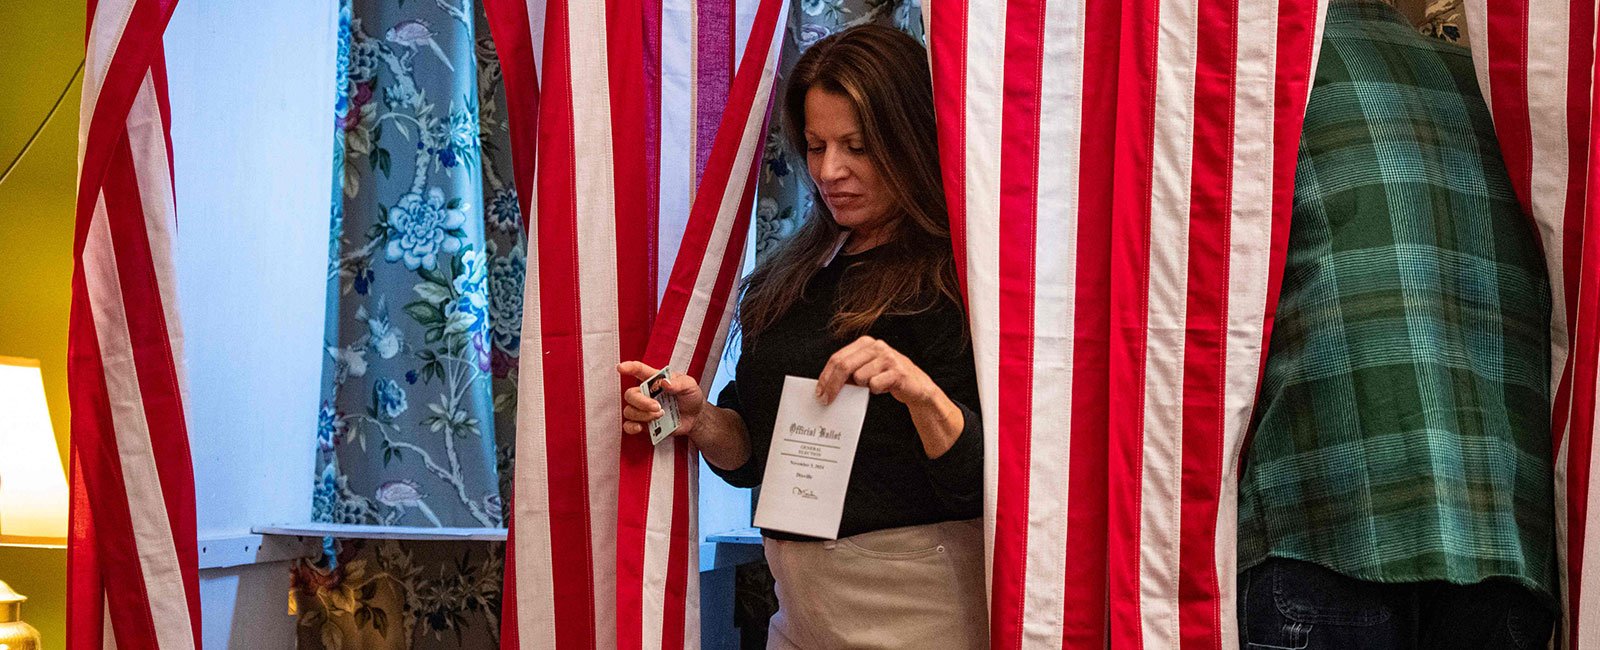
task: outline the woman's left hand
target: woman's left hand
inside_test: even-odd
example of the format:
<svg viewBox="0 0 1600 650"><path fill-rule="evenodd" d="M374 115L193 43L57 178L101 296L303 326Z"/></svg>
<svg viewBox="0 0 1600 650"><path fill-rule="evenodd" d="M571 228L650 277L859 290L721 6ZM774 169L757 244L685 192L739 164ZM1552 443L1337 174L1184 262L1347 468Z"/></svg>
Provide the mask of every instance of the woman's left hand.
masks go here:
<svg viewBox="0 0 1600 650"><path fill-rule="evenodd" d="M816 395L824 405L834 401L845 382L866 387L874 394L890 393L899 401L909 406L926 405L938 399L944 393L921 368L885 342L868 336L862 336L833 354L818 378Z"/></svg>

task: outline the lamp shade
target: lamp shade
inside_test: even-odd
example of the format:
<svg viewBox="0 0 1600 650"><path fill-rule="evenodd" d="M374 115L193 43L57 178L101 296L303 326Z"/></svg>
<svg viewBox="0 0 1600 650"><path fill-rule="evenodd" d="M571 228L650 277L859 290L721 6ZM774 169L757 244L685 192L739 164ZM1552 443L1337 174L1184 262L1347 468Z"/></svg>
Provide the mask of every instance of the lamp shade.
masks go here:
<svg viewBox="0 0 1600 650"><path fill-rule="evenodd" d="M68 489L49 415L39 361L0 356L0 545L60 546L65 544L68 510Z"/></svg>

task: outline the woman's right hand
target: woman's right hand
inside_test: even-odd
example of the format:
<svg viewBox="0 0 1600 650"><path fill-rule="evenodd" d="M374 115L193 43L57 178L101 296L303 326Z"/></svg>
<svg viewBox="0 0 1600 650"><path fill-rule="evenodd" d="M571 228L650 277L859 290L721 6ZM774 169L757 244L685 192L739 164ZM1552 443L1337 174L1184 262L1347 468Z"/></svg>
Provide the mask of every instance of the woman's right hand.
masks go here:
<svg viewBox="0 0 1600 650"><path fill-rule="evenodd" d="M705 395L693 377L674 372L658 384L665 392L676 397L678 403L679 425L672 435L687 436L692 433L706 402ZM628 434L636 434L644 431L646 424L664 415L659 403L643 392L640 387L636 386L625 390L623 409L623 431ZM641 382L655 375L659 370L637 361L627 361L618 364L617 369L621 374Z"/></svg>

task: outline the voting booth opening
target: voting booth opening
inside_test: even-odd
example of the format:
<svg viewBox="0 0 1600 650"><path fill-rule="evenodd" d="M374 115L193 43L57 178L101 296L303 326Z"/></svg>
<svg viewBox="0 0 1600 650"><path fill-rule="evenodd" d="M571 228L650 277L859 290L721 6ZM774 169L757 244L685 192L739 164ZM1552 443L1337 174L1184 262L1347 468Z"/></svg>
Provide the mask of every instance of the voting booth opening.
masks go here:
<svg viewBox="0 0 1600 650"><path fill-rule="evenodd" d="M297 13L189 0L99 0L88 3L80 93L72 272L61 281L65 354L20 351L63 377L71 415L64 624L39 626L44 645L74 648L885 648L1600 647L1600 448L1600 218L1596 86L1600 5L1590 0L318 0Z"/></svg>

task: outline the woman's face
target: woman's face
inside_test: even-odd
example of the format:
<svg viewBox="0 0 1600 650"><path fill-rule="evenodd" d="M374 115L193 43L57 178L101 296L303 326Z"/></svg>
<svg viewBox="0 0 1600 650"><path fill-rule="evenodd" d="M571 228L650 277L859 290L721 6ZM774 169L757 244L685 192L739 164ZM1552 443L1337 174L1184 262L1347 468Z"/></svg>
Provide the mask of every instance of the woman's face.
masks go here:
<svg viewBox="0 0 1600 650"><path fill-rule="evenodd" d="M855 108L845 96L813 87L807 93L805 100L805 136L807 147L806 160L809 173L835 220L840 226L855 231L858 236L882 237L888 233L879 232L889 223L893 204L891 194L880 171L866 151L866 143Z"/></svg>

